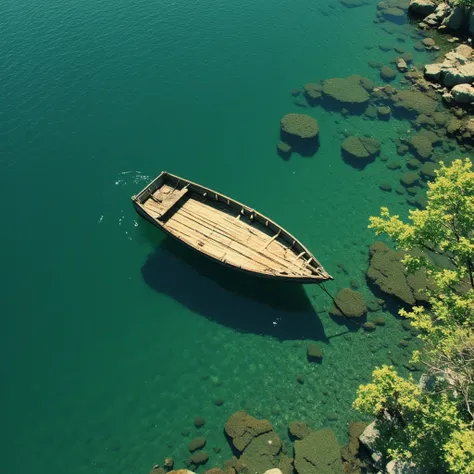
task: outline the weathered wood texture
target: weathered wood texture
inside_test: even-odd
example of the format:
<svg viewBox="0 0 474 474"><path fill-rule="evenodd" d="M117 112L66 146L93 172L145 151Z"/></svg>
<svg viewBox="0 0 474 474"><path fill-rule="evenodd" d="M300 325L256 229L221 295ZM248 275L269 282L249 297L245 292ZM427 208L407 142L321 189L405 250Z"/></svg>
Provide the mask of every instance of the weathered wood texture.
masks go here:
<svg viewBox="0 0 474 474"><path fill-rule="evenodd" d="M312 255L290 234L263 216L231 199L183 179L172 176L168 181L165 173L165 179L156 180L134 199L134 204L143 210L150 221L181 241L223 264L264 276L313 283L317 283L332 278ZM155 190L152 185L156 182L161 182Z"/></svg>

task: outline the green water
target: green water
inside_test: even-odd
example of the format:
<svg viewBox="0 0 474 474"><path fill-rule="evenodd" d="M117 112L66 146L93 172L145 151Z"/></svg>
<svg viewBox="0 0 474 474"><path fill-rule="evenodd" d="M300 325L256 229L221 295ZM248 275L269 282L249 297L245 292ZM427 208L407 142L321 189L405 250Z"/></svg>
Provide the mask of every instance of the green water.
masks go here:
<svg viewBox="0 0 474 474"><path fill-rule="evenodd" d="M208 438L209 468L231 456L221 429L231 412L244 408L256 416L269 417L283 436L288 422L300 418L316 427L332 426L344 443L347 421L358 416L349 408L358 384L367 381L374 365L389 361L390 350L406 362L410 353L397 345L405 333L394 316L386 312L387 325L371 334L349 330L328 317L329 300L319 288L269 284L226 271L174 244L135 215L129 198L163 168L214 188L262 211L290 230L312 250L337 280L326 286L333 293L357 279L367 299L375 299L366 286L367 246L374 240L366 221L383 203L406 215L406 198L378 190L381 182L397 184L402 171L388 171L380 159L361 172L343 162L339 153L343 129L372 134L382 142L382 155L396 156L392 139L408 122L373 122L357 117L346 119L318 108L307 110L320 121L321 147L313 158L292 157L287 163L275 154L280 119L285 113L302 111L292 103L291 90L313 80L358 73L378 81L378 72L366 65L369 60L388 62L395 54L364 46L400 42L373 24L375 4L348 10L336 1L256 2L209 1L140 1L4 0L0 6L1 51L0 151L3 224L0 247L2 265L1 396L2 440L0 450L4 473L144 473L171 454L182 467L190 437L200 432ZM326 353L321 366L306 363L306 341L317 341ZM192 424L196 415L205 416L207 424L198 432ZM406 37L406 51L412 51L413 40ZM304 375L305 385L296 383L296 374ZM225 401L221 407L213 403L218 397Z"/></svg>

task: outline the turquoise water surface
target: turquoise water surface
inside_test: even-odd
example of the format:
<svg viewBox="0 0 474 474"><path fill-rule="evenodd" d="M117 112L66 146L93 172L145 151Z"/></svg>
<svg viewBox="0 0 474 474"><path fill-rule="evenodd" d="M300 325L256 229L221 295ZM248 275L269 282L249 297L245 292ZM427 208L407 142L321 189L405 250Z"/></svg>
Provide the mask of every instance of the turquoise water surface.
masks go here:
<svg viewBox="0 0 474 474"><path fill-rule="evenodd" d="M378 122L343 116L316 108L305 111L319 120L321 147L311 159L294 155L286 162L275 154L281 116L300 111L289 92L307 82L357 73L379 82L378 72L367 64L371 59L387 63L397 54L379 50L378 44L401 45L423 62L428 54L414 52L409 25L392 36L373 23L375 4L349 10L334 0L250 2L200 0L192 3L180 0L142 1L3 0L0 9L2 87L0 91L0 178L4 224L1 236L2 286L1 377L2 439L0 450L4 473L142 474L169 455L183 468L189 439L197 433L207 436L210 467L220 464L231 455L222 431L224 421L241 407L255 416L268 417L283 436L288 422L301 419L315 427L332 426L343 444L348 421L359 416L350 409L358 385L368 380L374 365L390 361L391 354L407 362L410 353L397 345L406 334L395 316L385 312L386 326L370 334L333 321L326 312L331 302L318 287L297 287L254 280L219 267L172 242L135 215L129 198L164 168L221 191L269 215L303 241L336 279L326 286L332 294L357 279L368 302L376 298L365 284L368 250L375 237L367 228L368 219L383 203L406 215L408 208L404 197L378 190L383 181L397 186L402 171L389 171L380 158L360 172L342 161L340 151L344 130L372 135L382 141L382 156L397 156L392 139L411 125L403 121ZM326 352L321 366L306 362L306 342L316 341ZM198 414L208 421L198 432L192 422ZM306 379L303 385L296 383L298 373Z"/></svg>

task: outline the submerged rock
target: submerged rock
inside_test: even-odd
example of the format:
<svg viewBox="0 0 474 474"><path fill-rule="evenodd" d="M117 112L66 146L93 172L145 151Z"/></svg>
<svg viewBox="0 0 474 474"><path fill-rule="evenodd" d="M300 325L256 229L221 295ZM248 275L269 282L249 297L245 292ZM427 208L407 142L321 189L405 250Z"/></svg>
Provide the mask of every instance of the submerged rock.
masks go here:
<svg viewBox="0 0 474 474"><path fill-rule="evenodd" d="M200 451L191 455L188 459L188 465L197 467L206 463L208 462L209 456L207 453Z"/></svg>
<svg viewBox="0 0 474 474"><path fill-rule="evenodd" d="M294 445L295 457L295 469L298 474L339 474L343 472L343 469L339 445L333 430L329 428L325 428L311 433L303 439L295 441Z"/></svg>
<svg viewBox="0 0 474 474"><path fill-rule="evenodd" d="M393 80L396 76L396 71L391 68L387 66L383 66L380 71L380 75L383 80L388 82Z"/></svg>
<svg viewBox="0 0 474 474"><path fill-rule="evenodd" d="M410 0L409 9L410 13L416 16L423 17L423 18L434 12L436 8L436 3L431 0Z"/></svg>
<svg viewBox="0 0 474 474"><path fill-rule="evenodd" d="M419 158L423 160L427 160L432 154L433 150L432 146L432 142L426 135L417 134L410 139L409 143Z"/></svg>
<svg viewBox="0 0 474 474"><path fill-rule="evenodd" d="M294 421L289 424L288 429L289 433L292 438L300 439L301 440L312 432L311 428L308 427L305 422Z"/></svg>
<svg viewBox="0 0 474 474"><path fill-rule="evenodd" d="M307 100L309 104L313 106L317 104L320 100L322 96L322 88L321 84L317 83L309 83L304 85L304 93Z"/></svg>
<svg viewBox="0 0 474 474"><path fill-rule="evenodd" d="M357 112L362 113L369 101L370 97L367 91L361 83L363 79L361 76L354 75L346 78L335 78L329 79L323 82L323 97L326 101L330 101L332 105L336 105L340 108L345 108L352 112Z"/></svg>
<svg viewBox="0 0 474 474"><path fill-rule="evenodd" d="M282 442L279 436L274 431L270 431L253 438L245 449L236 463L236 469L238 473L262 473L278 466L278 455L282 448Z"/></svg>
<svg viewBox="0 0 474 474"><path fill-rule="evenodd" d="M349 162L357 167L362 167L374 159L376 155L380 153L380 143L377 139L363 137L349 136L342 142L342 152L343 158L349 161Z"/></svg>
<svg viewBox="0 0 474 474"><path fill-rule="evenodd" d="M319 128L317 120L309 115L291 113L284 116L281 120L281 129L284 133L297 138L305 140L306 139L313 139L317 137L319 132Z"/></svg>
<svg viewBox="0 0 474 474"><path fill-rule="evenodd" d="M202 449L206 444L206 439L203 437L196 437L198 438L194 438L189 444L188 448L190 452L193 452L199 449Z"/></svg>
<svg viewBox="0 0 474 474"><path fill-rule="evenodd" d="M313 344L308 344L307 349L307 358L309 362L321 362L323 358L323 352L317 345Z"/></svg>
<svg viewBox="0 0 474 474"><path fill-rule="evenodd" d="M335 298L335 302L329 311L332 316L345 316L351 318L359 318L365 316L367 312L367 306L361 294L349 288L344 288L338 292Z"/></svg>
<svg viewBox="0 0 474 474"><path fill-rule="evenodd" d="M370 265L367 274L367 278L380 288L381 291L394 296L398 298L409 305L413 305L418 302L427 302L427 297L424 291L431 286L423 270L419 270L413 274L408 274L405 267L401 261L405 257L405 252L391 250L382 242L375 242L370 248Z"/></svg>
<svg viewBox="0 0 474 474"><path fill-rule="evenodd" d="M259 420L247 414L245 411L241 410L233 414L226 423L224 428L226 433L232 440L232 444L238 451L242 452L251 441L256 437L272 430L272 425L267 419Z"/></svg>
<svg viewBox="0 0 474 474"><path fill-rule="evenodd" d="M291 155L292 150L291 146L284 142L280 141L277 145L277 153L282 157L286 159L288 159Z"/></svg>
<svg viewBox="0 0 474 474"><path fill-rule="evenodd" d="M304 155L311 155L316 152L319 142L318 138L319 130L319 126L317 120L309 115L291 113L286 115L281 119L280 126L280 130L281 140L291 146L296 151Z"/></svg>

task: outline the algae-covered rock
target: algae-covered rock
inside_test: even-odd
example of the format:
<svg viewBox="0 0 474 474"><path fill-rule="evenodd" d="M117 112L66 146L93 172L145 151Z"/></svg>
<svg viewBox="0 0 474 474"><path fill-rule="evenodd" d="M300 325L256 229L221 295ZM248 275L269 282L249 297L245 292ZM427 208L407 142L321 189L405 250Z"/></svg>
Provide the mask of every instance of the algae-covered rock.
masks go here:
<svg viewBox="0 0 474 474"><path fill-rule="evenodd" d="M206 443L206 439L203 437L196 437L198 438L194 438L189 444L188 448L190 452L193 452L204 447Z"/></svg>
<svg viewBox="0 0 474 474"><path fill-rule="evenodd" d="M312 344L308 344L307 349L307 358L309 362L321 362L323 358L323 351L315 344L310 343Z"/></svg>
<svg viewBox="0 0 474 474"><path fill-rule="evenodd" d="M405 12L401 9L397 7L389 7L387 8L382 10L382 13L383 17L389 21L394 22L392 23L402 24L406 22L406 17Z"/></svg>
<svg viewBox="0 0 474 474"><path fill-rule="evenodd" d="M389 120L391 112L391 111L390 107L386 106L381 106L377 108L377 112L378 116L381 120Z"/></svg>
<svg viewBox="0 0 474 474"><path fill-rule="evenodd" d="M286 159L290 157L291 155L292 150L291 146L284 142L280 141L277 145L277 153L282 157Z"/></svg>
<svg viewBox="0 0 474 474"><path fill-rule="evenodd" d="M393 80L396 76L396 71L391 68L387 66L383 66L380 71L380 75L383 80L388 82Z"/></svg>
<svg viewBox="0 0 474 474"><path fill-rule="evenodd" d="M397 91L392 97L394 110L400 113L405 113L410 115L417 114L424 114L429 116L435 112L438 106L437 101L422 92L415 90L403 90L401 91Z"/></svg>
<svg viewBox="0 0 474 474"><path fill-rule="evenodd" d="M305 424L307 423L296 421L294 421L289 424L288 429L289 433L292 438L300 439L301 440L312 432L311 428L310 428Z"/></svg>
<svg viewBox="0 0 474 474"><path fill-rule="evenodd" d="M279 464L278 466L282 474L293 474L294 472L293 458L285 454L281 454L280 457Z"/></svg>
<svg viewBox="0 0 474 474"><path fill-rule="evenodd" d="M232 440L232 444L238 451L242 452L251 441L254 438L258 436L271 431L272 429L272 425L267 419L259 420L247 414L245 411L241 410L233 414L226 423L224 428L226 433Z"/></svg>
<svg viewBox="0 0 474 474"><path fill-rule="evenodd" d="M400 160L390 160L386 162L386 167L391 170L397 170L401 168L402 166L402 164Z"/></svg>
<svg viewBox="0 0 474 474"><path fill-rule="evenodd" d="M409 142L411 146L414 150L418 157L419 157L423 160L427 160L432 154L433 150L432 145L432 141L426 136L421 134L417 134L411 138Z"/></svg>
<svg viewBox="0 0 474 474"><path fill-rule="evenodd" d="M339 106L355 112L358 108L362 112L369 101L370 97L368 92L361 84L362 77L354 75L346 78L335 78L329 79L323 82L323 97L327 100L331 100Z"/></svg>
<svg viewBox="0 0 474 474"><path fill-rule="evenodd" d="M343 469L339 445L333 430L329 428L325 428L311 433L303 439L295 441L294 447L295 453L295 469L298 474L342 474Z"/></svg>
<svg viewBox="0 0 474 474"><path fill-rule="evenodd" d="M205 464L208 460L209 459L209 455L204 452L200 451L191 455L188 459L188 465L196 467Z"/></svg>
<svg viewBox="0 0 474 474"><path fill-rule="evenodd" d="M360 293L349 288L344 288L338 292L335 298L335 302L329 311L332 316L344 316L352 318L360 318L367 314L367 306L361 294Z"/></svg>
<svg viewBox="0 0 474 474"><path fill-rule="evenodd" d="M280 122L280 135L281 141L291 146L293 150L298 152L303 155L311 155L316 152L319 144L319 126L317 120L309 115L303 114L290 113L284 116Z"/></svg>
<svg viewBox="0 0 474 474"><path fill-rule="evenodd" d="M236 464L236 469L238 473L263 473L267 470L278 467L278 455L282 448L282 442L279 436L274 431L270 431L253 438L243 452Z"/></svg>
<svg viewBox="0 0 474 474"><path fill-rule="evenodd" d="M406 187L410 187L418 183L419 181L419 176L417 173L413 172L406 172L401 176L400 180L401 184L405 186Z"/></svg>
<svg viewBox="0 0 474 474"><path fill-rule="evenodd" d="M342 143L342 156L351 163L357 166L363 166L374 159L376 155L380 152L380 142L376 139L364 137L349 136Z"/></svg>
<svg viewBox="0 0 474 474"><path fill-rule="evenodd" d="M405 252L391 250L382 242L375 242L370 248L370 265L367 274L367 278L380 288L381 291L394 296L398 298L409 305L413 305L417 302L428 300L423 290L430 288L430 281L426 278L426 274L422 269L413 274L407 274L405 265L401 262L405 255Z"/></svg>
<svg viewBox="0 0 474 474"><path fill-rule="evenodd" d="M411 158L406 163L408 168L412 170L419 169L422 164L423 163L419 160L415 158Z"/></svg>
<svg viewBox="0 0 474 474"><path fill-rule="evenodd" d="M313 139L317 137L319 132L319 126L316 119L308 115L302 114L291 113L284 116L281 120L281 131L293 137L306 140L307 139Z"/></svg>
<svg viewBox="0 0 474 474"><path fill-rule="evenodd" d="M320 100L322 96L322 88L321 84L317 83L308 83L304 85L304 93L307 100L309 104L313 106L317 104Z"/></svg>
<svg viewBox="0 0 474 474"><path fill-rule="evenodd" d="M422 175L426 178L434 178L437 176L436 175L435 171L440 168L439 164L431 162L426 162L421 166L420 171Z"/></svg>
<svg viewBox="0 0 474 474"><path fill-rule="evenodd" d="M363 325L364 330L369 331L374 331L376 329L376 325L372 322L365 322Z"/></svg>

